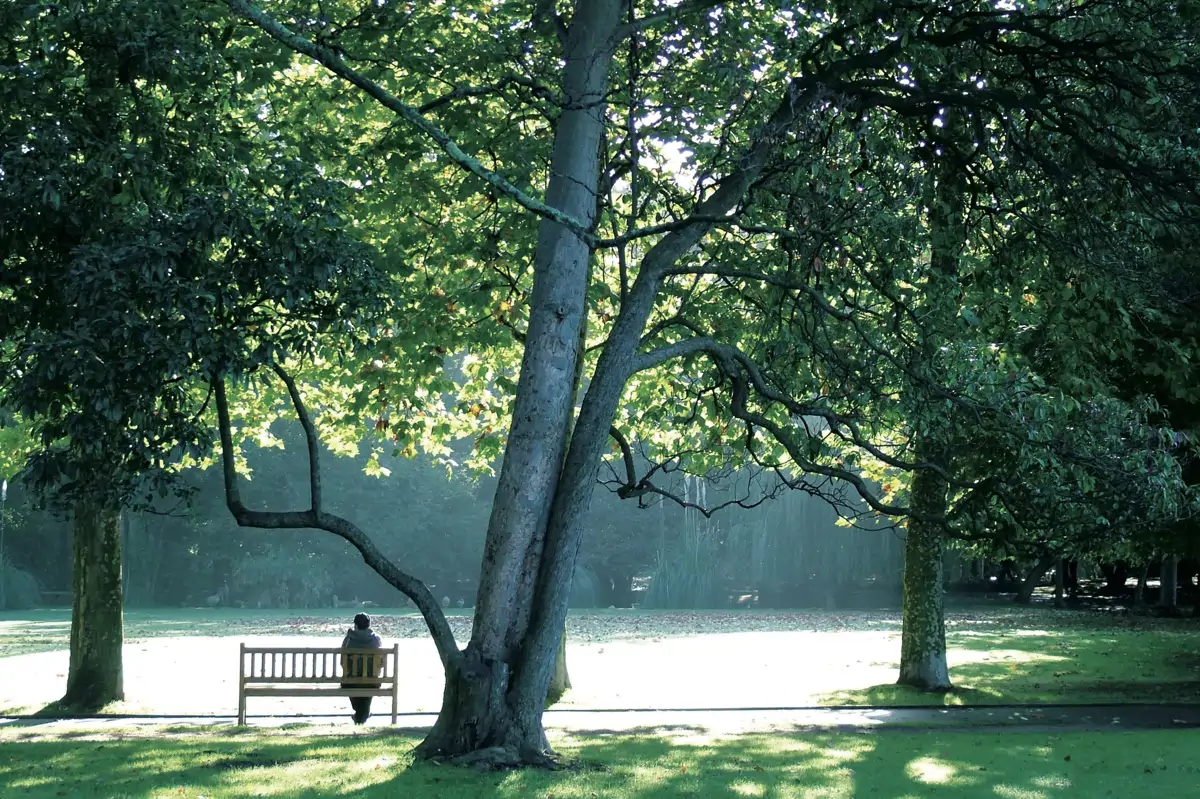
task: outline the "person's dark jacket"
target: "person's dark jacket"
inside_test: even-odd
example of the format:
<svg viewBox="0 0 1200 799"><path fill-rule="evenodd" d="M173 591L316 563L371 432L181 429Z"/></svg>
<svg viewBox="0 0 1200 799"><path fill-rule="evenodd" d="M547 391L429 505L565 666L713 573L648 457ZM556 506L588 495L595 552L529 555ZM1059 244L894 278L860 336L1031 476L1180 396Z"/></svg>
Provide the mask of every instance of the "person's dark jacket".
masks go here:
<svg viewBox="0 0 1200 799"><path fill-rule="evenodd" d="M361 666L359 657L343 654L342 659L343 676L347 677L368 678L378 677L383 668L384 662L382 651L379 656L370 656L361 659ZM342 648L347 649L380 649L382 640L370 629L351 628L343 639Z"/></svg>

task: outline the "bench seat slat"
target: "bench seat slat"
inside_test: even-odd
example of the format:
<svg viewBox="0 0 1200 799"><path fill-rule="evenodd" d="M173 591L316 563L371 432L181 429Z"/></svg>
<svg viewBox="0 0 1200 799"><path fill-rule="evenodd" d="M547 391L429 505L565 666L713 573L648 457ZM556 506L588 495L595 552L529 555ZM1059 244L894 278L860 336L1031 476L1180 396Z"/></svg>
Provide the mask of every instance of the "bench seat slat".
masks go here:
<svg viewBox="0 0 1200 799"><path fill-rule="evenodd" d="M242 681L249 685L259 684L292 683L308 684L347 683L371 685L380 683L389 685L395 681L394 677L363 678L353 677L288 677L261 676L257 677L245 677Z"/></svg>
<svg viewBox="0 0 1200 799"><path fill-rule="evenodd" d="M245 691L245 696L252 696L307 697L311 696L350 697L373 696L392 696L391 688L381 689L354 688L350 689L334 689L312 688L308 689L293 687L289 688L247 687Z"/></svg>
<svg viewBox="0 0 1200 799"><path fill-rule="evenodd" d="M387 655L391 654L392 649L346 649L335 647L246 647L244 651L247 654L285 654L290 655L294 653L301 654L355 654L360 653L364 654Z"/></svg>

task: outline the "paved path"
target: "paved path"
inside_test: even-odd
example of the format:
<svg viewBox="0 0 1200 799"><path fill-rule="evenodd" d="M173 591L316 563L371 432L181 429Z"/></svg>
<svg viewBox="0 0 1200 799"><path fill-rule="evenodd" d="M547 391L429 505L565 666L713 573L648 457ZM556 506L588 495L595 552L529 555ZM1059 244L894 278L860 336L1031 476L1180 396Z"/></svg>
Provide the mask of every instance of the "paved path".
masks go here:
<svg viewBox="0 0 1200 799"><path fill-rule="evenodd" d="M630 710L550 710L544 715L547 729L571 736L639 733L707 737L757 733L827 730L850 731L885 731L891 729L982 730L995 729L1096 731L1146 729L1200 729L1200 705L1114 705L1006 706L959 708L837 708L640 709ZM65 732L102 735L120 730L137 730L143 734L169 732L182 727L230 727L235 719L228 716L117 716L57 719L0 717L0 737L54 736ZM251 727L276 728L292 725L339 728L350 726L348 715L323 715L250 717ZM397 729L417 731L428 729L434 721L433 713L400 716ZM387 728L387 716L374 716L367 726L374 728Z"/></svg>

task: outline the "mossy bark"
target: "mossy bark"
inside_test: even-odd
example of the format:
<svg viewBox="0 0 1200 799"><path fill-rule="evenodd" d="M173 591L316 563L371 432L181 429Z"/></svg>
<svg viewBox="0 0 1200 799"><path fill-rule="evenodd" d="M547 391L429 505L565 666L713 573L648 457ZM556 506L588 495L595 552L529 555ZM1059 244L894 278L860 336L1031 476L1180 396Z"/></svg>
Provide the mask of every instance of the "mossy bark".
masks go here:
<svg viewBox="0 0 1200 799"><path fill-rule="evenodd" d="M566 631L565 628L560 642L553 675L551 679L545 705L549 707L559 702L571 687L571 683L566 662Z"/></svg>
<svg viewBox="0 0 1200 799"><path fill-rule="evenodd" d="M901 664L898 684L933 691L950 690L945 642L943 566L944 532L938 522L910 519L906 535L903 587ZM945 511L947 487L945 480L931 470L920 470L913 476L911 488L913 512L923 515L939 516Z"/></svg>
<svg viewBox="0 0 1200 799"><path fill-rule="evenodd" d="M106 704L124 699L122 647L123 643L123 611L121 529L119 511L88 505L75 507L73 533L73 600L69 668L66 691L61 701L62 706L82 710L95 710Z"/></svg>

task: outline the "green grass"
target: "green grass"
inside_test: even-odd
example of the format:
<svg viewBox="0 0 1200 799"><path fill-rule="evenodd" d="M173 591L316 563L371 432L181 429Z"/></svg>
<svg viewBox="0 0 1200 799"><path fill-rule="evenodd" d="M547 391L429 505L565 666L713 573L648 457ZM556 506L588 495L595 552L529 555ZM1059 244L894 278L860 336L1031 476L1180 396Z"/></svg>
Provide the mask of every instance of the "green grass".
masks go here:
<svg viewBox="0 0 1200 799"><path fill-rule="evenodd" d="M1046 616L1042 628L983 631L977 628L951 630L947 638L952 663L959 658L968 660L950 668L955 691L941 696L890 684L835 692L822 697L823 704L876 705L922 705L1057 704L1123 702L1200 702L1200 628L1193 622L1143 620L1087 625L1063 624L1063 617Z"/></svg>
<svg viewBox="0 0 1200 799"><path fill-rule="evenodd" d="M7 797L249 797L502 797L611 798L699 796L794 797L961 797L994 796L1033 799L1073 796L1098 797L1189 796L1200 782L1200 768L1193 758L1200 745L1200 731L1070 733L1066 734L901 732L749 736L697 745L675 745L668 735L603 737L559 743L561 753L582 763L580 769L555 773L528 771L486 773L412 762L407 752L417 739L389 734L324 735L209 732L98 739L53 737L20 741L11 731L0 734L0 795Z"/></svg>

